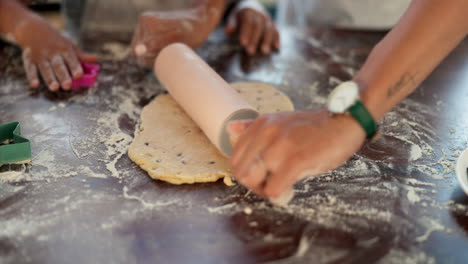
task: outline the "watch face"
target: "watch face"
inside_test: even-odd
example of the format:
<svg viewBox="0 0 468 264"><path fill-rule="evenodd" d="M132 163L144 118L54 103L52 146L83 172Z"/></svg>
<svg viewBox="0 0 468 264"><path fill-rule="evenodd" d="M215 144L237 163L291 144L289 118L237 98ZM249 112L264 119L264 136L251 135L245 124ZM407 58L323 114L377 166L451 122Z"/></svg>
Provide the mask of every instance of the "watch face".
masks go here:
<svg viewBox="0 0 468 264"><path fill-rule="evenodd" d="M353 105L359 97L359 88L355 82L350 81L348 82L344 82L335 88L330 95L328 101L328 110L333 113L343 113Z"/></svg>

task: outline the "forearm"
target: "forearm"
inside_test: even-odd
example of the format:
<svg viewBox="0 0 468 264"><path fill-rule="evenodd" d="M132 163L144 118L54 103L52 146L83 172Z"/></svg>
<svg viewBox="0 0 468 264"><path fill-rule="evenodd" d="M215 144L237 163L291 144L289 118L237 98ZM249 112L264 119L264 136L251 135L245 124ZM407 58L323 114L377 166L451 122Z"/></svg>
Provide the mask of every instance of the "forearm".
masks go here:
<svg viewBox="0 0 468 264"><path fill-rule="evenodd" d="M29 16L29 12L19 1L13 0L0 0L0 34L4 36L9 35L13 36L18 26L24 18Z"/></svg>
<svg viewBox="0 0 468 264"><path fill-rule="evenodd" d="M0 35L10 41L16 42L20 42L21 36L24 29L32 20L36 19L40 19L40 17L30 11L21 3L23 1L11 0L0 0Z"/></svg>
<svg viewBox="0 0 468 264"><path fill-rule="evenodd" d="M377 46L372 51L361 70L355 76L354 80L360 84L362 100L377 121L394 106L411 93L432 71L464 38L468 31L468 17L465 13L468 7L468 0L452 0L448 1L432 0L413 0L412 4L397 24Z"/></svg>

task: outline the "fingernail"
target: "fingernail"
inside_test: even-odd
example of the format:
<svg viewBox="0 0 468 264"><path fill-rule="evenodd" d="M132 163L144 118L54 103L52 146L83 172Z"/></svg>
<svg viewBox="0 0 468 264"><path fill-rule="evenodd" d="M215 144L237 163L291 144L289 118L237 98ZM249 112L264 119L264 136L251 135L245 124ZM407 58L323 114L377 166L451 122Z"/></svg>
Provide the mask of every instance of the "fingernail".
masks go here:
<svg viewBox="0 0 468 264"><path fill-rule="evenodd" d="M73 79L78 79L82 77L83 76L83 72L81 71L75 71L77 72L73 73Z"/></svg>
<svg viewBox="0 0 468 264"><path fill-rule="evenodd" d="M59 84L57 82L53 82L49 85L49 89L52 91L57 91L59 88Z"/></svg>
<svg viewBox="0 0 468 264"><path fill-rule="evenodd" d="M270 50L269 46L264 46L263 45L262 50L264 54L268 54L270 51Z"/></svg>
<svg viewBox="0 0 468 264"><path fill-rule="evenodd" d="M65 80L62 84L62 88L65 90L70 90L71 88L71 86L72 82L68 80L66 82Z"/></svg>
<svg viewBox="0 0 468 264"><path fill-rule="evenodd" d="M30 85L32 86L30 87L37 88L39 85L39 81L37 80L33 80L34 81L31 81Z"/></svg>

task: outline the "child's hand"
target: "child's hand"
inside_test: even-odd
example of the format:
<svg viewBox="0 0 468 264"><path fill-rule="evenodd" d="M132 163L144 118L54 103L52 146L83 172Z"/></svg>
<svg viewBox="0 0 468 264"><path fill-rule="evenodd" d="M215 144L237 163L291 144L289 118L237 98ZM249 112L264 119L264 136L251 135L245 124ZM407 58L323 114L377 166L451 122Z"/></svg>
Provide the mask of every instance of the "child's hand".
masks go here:
<svg viewBox="0 0 468 264"><path fill-rule="evenodd" d="M186 10L158 12L146 12L140 15L138 24L133 37L132 44L132 51L138 62L141 66L152 67L155 59L159 52L166 46L175 42L181 42L193 48L197 47L205 41L211 31L211 21L220 11L216 9L212 9L208 10L203 7Z"/></svg>
<svg viewBox="0 0 468 264"><path fill-rule="evenodd" d="M63 36L49 25L46 21L39 17L34 15L26 20L18 26L15 33L17 42L23 49L23 62L29 84L33 88L37 88L40 83L38 76L38 70L50 91L57 91L61 88L64 90L70 90L72 85L72 79L80 78L84 73L79 61L88 62L96 62L97 56L87 54L75 46L70 40Z"/></svg>
<svg viewBox="0 0 468 264"><path fill-rule="evenodd" d="M237 31L239 35L239 39L241 44L250 55L254 55L259 49L264 54L268 54L273 50L278 50L280 46L279 33L274 23L271 18L261 5L256 0L244 0L239 4L229 16L225 30L227 34L232 34Z"/></svg>

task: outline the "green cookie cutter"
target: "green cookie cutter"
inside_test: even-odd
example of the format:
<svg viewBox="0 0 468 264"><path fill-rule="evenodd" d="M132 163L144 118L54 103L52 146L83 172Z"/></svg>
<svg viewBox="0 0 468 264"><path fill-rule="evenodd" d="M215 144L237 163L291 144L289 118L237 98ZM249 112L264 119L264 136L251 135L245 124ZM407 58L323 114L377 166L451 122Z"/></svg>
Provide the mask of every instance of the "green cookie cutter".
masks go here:
<svg viewBox="0 0 468 264"><path fill-rule="evenodd" d="M20 122L10 122L12 123L0 124L0 166L7 164L20 164L30 162L32 158L31 151L30 141L27 139L21 136L20 126Z"/></svg>

